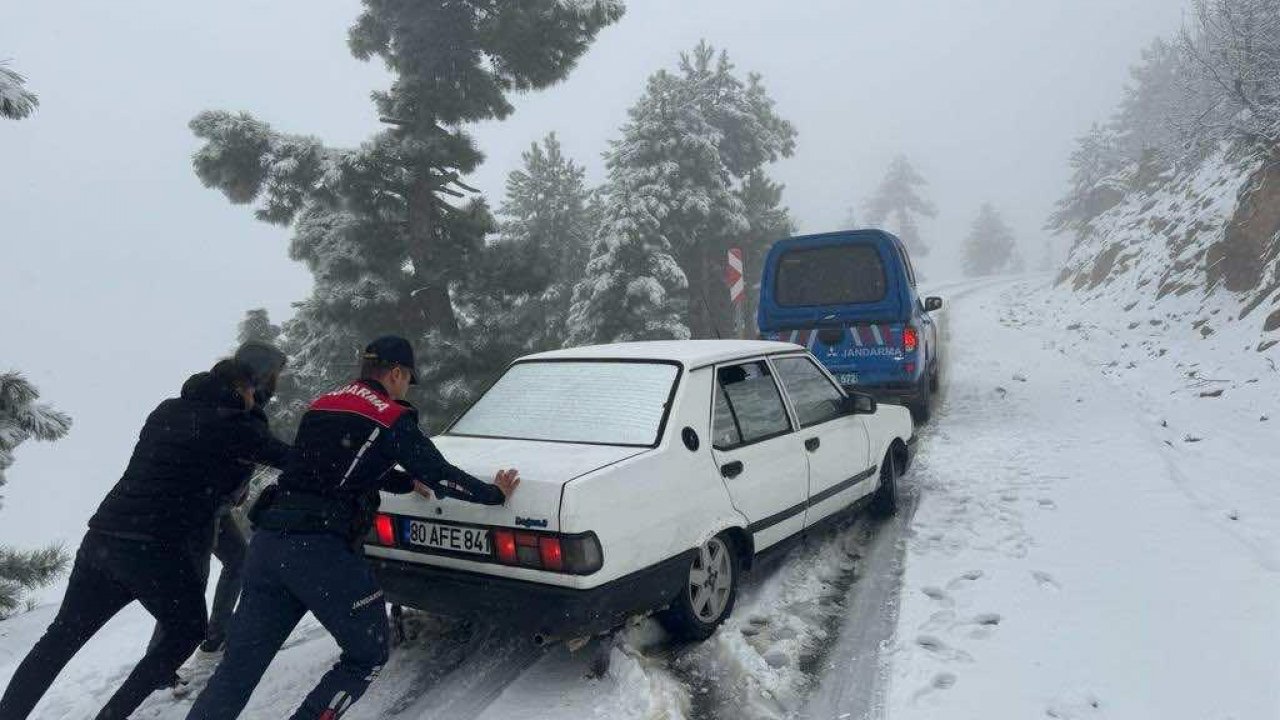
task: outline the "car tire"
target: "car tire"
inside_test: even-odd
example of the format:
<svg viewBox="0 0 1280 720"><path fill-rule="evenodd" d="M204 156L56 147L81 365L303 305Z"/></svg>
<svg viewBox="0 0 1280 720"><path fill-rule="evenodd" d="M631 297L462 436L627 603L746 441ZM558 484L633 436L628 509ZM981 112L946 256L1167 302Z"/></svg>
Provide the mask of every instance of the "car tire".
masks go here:
<svg viewBox="0 0 1280 720"><path fill-rule="evenodd" d="M880 484L873 496L869 508L870 512L876 517L885 518L895 515L898 507L898 479L900 472L894 453L891 449L886 455L880 470Z"/></svg>
<svg viewBox="0 0 1280 720"><path fill-rule="evenodd" d="M681 640L700 641L709 638L723 621L730 616L734 606L741 573L741 561L733 539L723 532L704 543L690 561L687 580L669 606L657 617L670 634Z"/></svg>
<svg viewBox="0 0 1280 720"><path fill-rule="evenodd" d="M932 394L932 385L931 378L927 375L923 375L920 380L915 401L908 404L908 408L915 424L922 425L928 422L931 416Z"/></svg>
<svg viewBox="0 0 1280 720"><path fill-rule="evenodd" d="M936 365L931 374L929 384L931 394L935 394L939 392L940 386L939 371Z"/></svg>

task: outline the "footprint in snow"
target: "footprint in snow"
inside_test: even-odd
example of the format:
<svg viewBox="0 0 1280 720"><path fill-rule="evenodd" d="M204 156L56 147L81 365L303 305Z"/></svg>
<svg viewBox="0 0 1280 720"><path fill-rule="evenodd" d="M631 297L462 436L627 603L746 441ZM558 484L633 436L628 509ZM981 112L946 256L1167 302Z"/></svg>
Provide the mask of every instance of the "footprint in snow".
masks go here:
<svg viewBox="0 0 1280 720"><path fill-rule="evenodd" d="M1049 498L1040 498L1037 503L1043 508L1052 510L1057 508L1056 503L1053 499Z"/></svg>
<svg viewBox="0 0 1280 720"><path fill-rule="evenodd" d="M982 570L974 569L966 572L952 579L946 586L948 591L955 591L961 589L974 582L982 578L984 574Z"/></svg>
<svg viewBox="0 0 1280 720"><path fill-rule="evenodd" d="M935 586L922 587L922 592L931 599L939 603L949 607L954 605L954 599L944 590Z"/></svg>
<svg viewBox="0 0 1280 720"><path fill-rule="evenodd" d="M936 658L948 662L971 662L973 658L964 651L951 647L939 638L931 635L922 635L916 638L916 644Z"/></svg>
<svg viewBox="0 0 1280 720"><path fill-rule="evenodd" d="M954 673L943 672L935 675L928 685L916 691L913 697L913 702L918 702L925 697L933 693L949 689L956 684L957 678Z"/></svg>
<svg viewBox="0 0 1280 720"><path fill-rule="evenodd" d="M1060 583L1049 573L1042 571L1032 571L1031 574L1041 588L1047 587L1056 590L1062 589Z"/></svg>
<svg viewBox="0 0 1280 720"><path fill-rule="evenodd" d="M956 614L954 610L948 609L944 609L932 613L929 619L920 626L919 630L926 632L932 632L940 630L949 629L955 626L956 622Z"/></svg>
<svg viewBox="0 0 1280 720"><path fill-rule="evenodd" d="M973 616L965 623L971 626L968 637L975 639L984 639L990 637L996 630L1003 618L997 613L984 613Z"/></svg>
<svg viewBox="0 0 1280 720"><path fill-rule="evenodd" d="M1063 720L1076 720L1082 718L1094 717L1100 714L1102 709L1102 703L1097 697L1090 694L1084 694L1071 697L1057 699L1046 708L1045 713L1047 717Z"/></svg>

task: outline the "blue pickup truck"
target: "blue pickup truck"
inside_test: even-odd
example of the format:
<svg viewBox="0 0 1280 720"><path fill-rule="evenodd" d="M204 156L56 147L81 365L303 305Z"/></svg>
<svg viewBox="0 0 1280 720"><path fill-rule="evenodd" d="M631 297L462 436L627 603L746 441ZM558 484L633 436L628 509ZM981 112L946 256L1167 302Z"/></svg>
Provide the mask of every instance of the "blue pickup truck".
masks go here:
<svg viewBox="0 0 1280 720"><path fill-rule="evenodd" d="M941 297L921 298L917 294L915 273L903 243L896 237L880 230L860 230L789 238L778 242L770 250L763 272L757 322L763 339L787 341L806 346L846 388L905 403L918 423L928 421L933 393L937 390L940 352L937 326L929 313L942 308Z"/></svg>

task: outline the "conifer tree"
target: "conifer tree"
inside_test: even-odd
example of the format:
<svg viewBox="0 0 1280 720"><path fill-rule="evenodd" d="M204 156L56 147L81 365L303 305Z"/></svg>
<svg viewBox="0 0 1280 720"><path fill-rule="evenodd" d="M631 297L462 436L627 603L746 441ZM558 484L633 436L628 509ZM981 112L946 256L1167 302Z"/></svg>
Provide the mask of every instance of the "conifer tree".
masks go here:
<svg viewBox="0 0 1280 720"><path fill-rule="evenodd" d="M585 169L564 156L558 139L552 134L523 153L523 168L509 173L504 201L499 210L500 236L489 254L493 262L489 286L495 289L484 312L502 321L502 336L511 338L518 353L560 348L567 342L569 317L574 287L583 278L594 233L600 223L598 202L585 183Z"/></svg>
<svg viewBox="0 0 1280 720"><path fill-rule="evenodd" d="M971 277L995 274L1003 271L1020 272L1023 268L1023 262L1017 250L1015 238L999 212L989 202L980 207L979 213L965 242L963 264L965 275Z"/></svg>
<svg viewBox="0 0 1280 720"><path fill-rule="evenodd" d="M650 77L645 93L630 112L629 121L606 157L610 174L604 189L605 217L600 239L594 245L587 277L574 294L575 341L606 342L623 338L710 337L733 320L724 277L728 248L740 246L751 227L742 191L749 178L766 164L794 152L795 128L777 114L758 74L739 79L725 53L718 53L704 41L681 57L677 72L661 70Z"/></svg>
<svg viewBox="0 0 1280 720"><path fill-rule="evenodd" d="M390 126L355 149L327 147L316 138L281 133L251 116L218 111L202 113L191 122L192 131L205 143L194 156L195 171L205 184L222 190L233 203L255 204L258 219L291 227L290 257L306 264L316 280L311 296L297 304L297 314L282 325L280 343L289 355L294 391L282 396L275 412L295 421L309 397L351 375L359 349L373 336L392 332L410 338L420 348L423 375L434 388L424 397L428 420L438 421L469 396L496 363L508 361L489 353L487 327L458 311L474 301L478 272L486 267L485 236L495 224L486 204L463 180L483 159L465 126L478 122L503 119L513 111L508 94L546 87L564 78L600 30L622 16L621 0L536 0L499 4L482 0L364 0L364 10L349 33L349 46L359 60L381 59L394 76L390 89L373 94L382 121Z"/></svg>
<svg viewBox="0 0 1280 720"><path fill-rule="evenodd" d="M3 472L14 463L13 451L26 440L53 441L61 438L69 432L71 425L69 416L45 404L38 403L39 393L33 385L17 372L0 373L0 487L7 483ZM51 547L35 551L22 551L0 546L0 619L10 614L18 607L24 592L48 584L66 567L67 556L61 548Z"/></svg>
<svg viewBox="0 0 1280 720"><path fill-rule="evenodd" d="M892 162L879 188L869 201L866 208L867 218L874 225L885 226L900 238L914 258L928 256L929 248L920 235L919 218L936 218L936 210L933 204L920 194L920 188L928 184L904 155L899 155Z"/></svg>

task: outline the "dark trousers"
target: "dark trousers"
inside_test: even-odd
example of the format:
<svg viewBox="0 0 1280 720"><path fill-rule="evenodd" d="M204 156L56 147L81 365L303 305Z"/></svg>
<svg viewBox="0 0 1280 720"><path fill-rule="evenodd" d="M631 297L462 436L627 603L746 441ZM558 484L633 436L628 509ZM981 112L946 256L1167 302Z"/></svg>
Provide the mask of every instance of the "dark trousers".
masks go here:
<svg viewBox="0 0 1280 720"><path fill-rule="evenodd" d="M212 553L222 565L209 614L208 624L202 647L207 650L214 651L221 649L226 639L226 631L241 590L244 565L247 549L247 540L232 514L230 507L226 507L219 513ZM149 645L153 646L162 640L162 628L158 623ZM201 559L207 583L208 556Z"/></svg>
<svg viewBox="0 0 1280 720"><path fill-rule="evenodd" d="M277 652L303 616L310 611L338 643L342 651L338 661L321 679L293 716L294 720L331 720L341 717L363 694L387 660L389 652L385 600L366 561L338 537L324 534L293 535L259 529L251 539L241 599L231 622L225 655L188 716L188 720L228 720L237 718Z"/></svg>
<svg viewBox="0 0 1280 720"><path fill-rule="evenodd" d="M100 720L127 718L165 678L170 677L203 639L206 624L203 581L189 549L166 544L113 537L90 531L85 537L78 552L61 607L52 624L20 664L0 702L0 720L25 720L66 664L100 628L128 604L136 600L155 617L163 631L161 642L150 648L96 718Z"/></svg>

